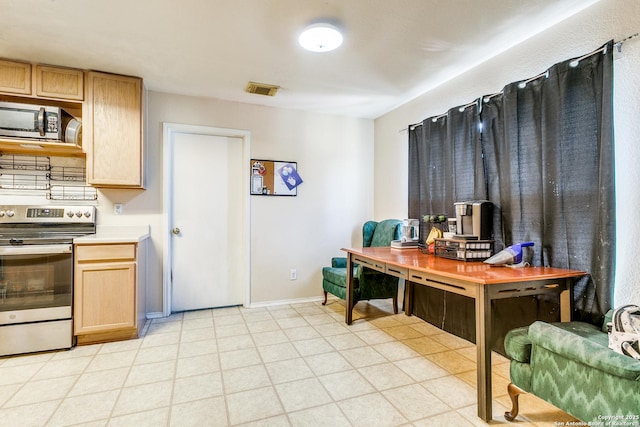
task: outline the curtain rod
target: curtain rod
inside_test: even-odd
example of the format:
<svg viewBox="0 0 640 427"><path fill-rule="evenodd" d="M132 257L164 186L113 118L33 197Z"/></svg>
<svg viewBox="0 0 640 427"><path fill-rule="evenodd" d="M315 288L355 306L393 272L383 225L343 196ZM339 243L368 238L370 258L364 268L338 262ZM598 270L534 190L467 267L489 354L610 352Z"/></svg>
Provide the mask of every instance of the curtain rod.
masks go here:
<svg viewBox="0 0 640 427"><path fill-rule="evenodd" d="M601 52L606 55L607 51L607 45L602 47L580 57L570 61L569 64L572 67L576 67L582 60ZM621 52L622 46L625 42L639 36L640 33L635 33L619 41L613 43L613 47L619 52Z"/></svg>
<svg viewBox="0 0 640 427"><path fill-rule="evenodd" d="M634 38L638 37L640 33L635 33L617 42L614 42L614 47L619 51L617 52L621 52L622 45L627 41Z"/></svg>
<svg viewBox="0 0 640 427"><path fill-rule="evenodd" d="M606 45L571 61L570 66L574 67L578 65L580 61L600 52L606 54L607 47ZM635 33L618 41L613 44L614 48L620 53L624 43L639 36L640 33ZM548 77L549 71L545 71L545 72L520 82L518 87L523 88L530 82L542 77ZM502 94L503 90L492 94L481 96L479 99L486 103L492 98ZM408 130L412 130L419 126L422 126L422 122L419 123L411 124L406 128L400 129L397 133L401 133ZM460 107L460 111L462 111L468 107L477 103L479 103L481 110L481 102L475 101ZM447 115L449 113L444 113L431 117L432 121L434 122Z"/></svg>
<svg viewBox="0 0 640 427"><path fill-rule="evenodd" d="M467 104L463 105L457 108L461 112L462 112L467 108L471 106L478 105L478 101L477 99ZM422 122L419 123L411 124L406 128L399 130L399 134L400 133L407 130L412 130L419 126L422 126ZM435 122L441 118L445 117L448 115L448 111L444 113L436 116L431 117L431 121Z"/></svg>

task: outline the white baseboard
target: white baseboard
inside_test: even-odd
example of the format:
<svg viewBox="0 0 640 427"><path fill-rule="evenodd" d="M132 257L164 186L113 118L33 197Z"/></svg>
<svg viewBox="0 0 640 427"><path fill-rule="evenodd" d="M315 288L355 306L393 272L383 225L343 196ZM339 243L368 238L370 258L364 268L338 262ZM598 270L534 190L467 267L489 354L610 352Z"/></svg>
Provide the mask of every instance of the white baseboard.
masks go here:
<svg viewBox="0 0 640 427"><path fill-rule="evenodd" d="M321 296L313 297L292 299L271 301L255 303L251 303L248 308L258 308L283 305L292 304L308 303L313 302L323 301L325 299Z"/></svg>
<svg viewBox="0 0 640 427"><path fill-rule="evenodd" d="M243 306L246 308L260 308L277 306L291 304L295 304L317 302L321 302L324 298L321 296L317 297L303 298L272 301L253 303L249 306ZM146 314L146 319L152 319L161 318L165 317L163 312L151 312Z"/></svg>
<svg viewBox="0 0 640 427"><path fill-rule="evenodd" d="M151 319L160 318L164 317L163 313L161 312L153 312L149 313L146 313L146 319Z"/></svg>

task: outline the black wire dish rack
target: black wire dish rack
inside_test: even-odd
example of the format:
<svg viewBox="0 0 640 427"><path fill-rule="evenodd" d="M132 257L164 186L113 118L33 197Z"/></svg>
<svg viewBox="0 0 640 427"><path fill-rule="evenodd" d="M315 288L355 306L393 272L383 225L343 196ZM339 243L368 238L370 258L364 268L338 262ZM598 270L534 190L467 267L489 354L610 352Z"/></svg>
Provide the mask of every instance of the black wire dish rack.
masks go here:
<svg viewBox="0 0 640 427"><path fill-rule="evenodd" d="M97 200L97 190L86 184L85 166L58 165L52 164L53 160L47 156L8 155L0 153L0 193L15 191L19 192L32 191L43 193L50 200ZM69 159L56 158L55 161L65 162Z"/></svg>

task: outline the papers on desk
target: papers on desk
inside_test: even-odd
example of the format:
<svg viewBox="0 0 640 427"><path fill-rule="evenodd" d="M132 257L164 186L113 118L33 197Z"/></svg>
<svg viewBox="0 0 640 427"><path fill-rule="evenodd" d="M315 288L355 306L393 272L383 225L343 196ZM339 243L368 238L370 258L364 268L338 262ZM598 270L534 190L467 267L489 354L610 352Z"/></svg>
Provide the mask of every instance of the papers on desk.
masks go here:
<svg viewBox="0 0 640 427"><path fill-rule="evenodd" d="M411 240L407 241L397 240L392 240L390 246L395 249L408 249L417 248L418 246L418 240Z"/></svg>

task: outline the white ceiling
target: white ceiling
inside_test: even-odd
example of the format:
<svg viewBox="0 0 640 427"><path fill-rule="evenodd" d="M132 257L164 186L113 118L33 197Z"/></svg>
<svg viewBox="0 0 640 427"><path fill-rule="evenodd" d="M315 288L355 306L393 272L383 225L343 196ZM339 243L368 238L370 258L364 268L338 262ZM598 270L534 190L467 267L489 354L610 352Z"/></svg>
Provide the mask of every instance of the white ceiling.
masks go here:
<svg viewBox="0 0 640 427"><path fill-rule="evenodd" d="M598 1L591 0L0 0L0 57L141 76L150 90L368 118L375 118ZM306 25L320 18L330 18L344 30L345 41L338 50L324 54L305 52L297 43L298 34ZM277 85L281 88L275 97L244 93L248 80Z"/></svg>

